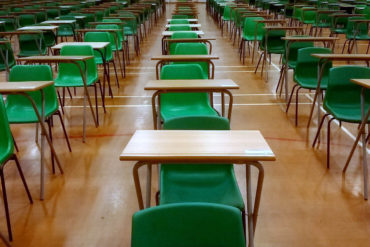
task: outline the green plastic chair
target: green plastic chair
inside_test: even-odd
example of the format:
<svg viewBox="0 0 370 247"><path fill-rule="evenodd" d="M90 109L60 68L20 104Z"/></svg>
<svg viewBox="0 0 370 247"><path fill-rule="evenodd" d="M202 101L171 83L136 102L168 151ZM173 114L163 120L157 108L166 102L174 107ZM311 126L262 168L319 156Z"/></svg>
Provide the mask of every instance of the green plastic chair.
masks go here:
<svg viewBox="0 0 370 247"><path fill-rule="evenodd" d="M139 211L133 215L132 224L132 234L131 247L190 247L245 247L245 241L239 209L228 206L210 203L179 203L154 207Z"/></svg>
<svg viewBox="0 0 370 247"><path fill-rule="evenodd" d="M175 32L171 35L171 39L183 39L190 38L194 39L199 37L198 36L196 32L185 32L177 31L179 32ZM174 55L175 54L175 50L178 43L171 43L169 47L169 53L170 55Z"/></svg>
<svg viewBox="0 0 370 247"><path fill-rule="evenodd" d="M16 124L37 123L39 122L35 112L28 98L21 95L10 95L7 97L6 108L8 117L10 124ZM53 74L50 66L46 65L16 65L11 69L9 76L9 82L35 81L53 81ZM52 133L51 129L53 121L53 116L58 116L61 124L69 151L71 151L71 147L61 114L54 85L52 85L44 89L45 101L45 121L49 127L49 134L52 140ZM27 93L33 99L37 106L40 113L42 110L42 103L41 94L38 90L38 92ZM53 171L54 173L54 160L52 156Z"/></svg>
<svg viewBox="0 0 370 247"><path fill-rule="evenodd" d="M54 9L48 9L46 10L47 14L48 20L53 20L58 17L60 16L60 10L56 8Z"/></svg>
<svg viewBox="0 0 370 247"><path fill-rule="evenodd" d="M107 76L110 76L110 64L112 64L115 72L116 82L118 88L119 86L119 82L115 63L111 46L107 46L106 50L103 49L99 51L94 51L94 55L96 64L99 65L103 65L104 63L102 55L104 56L105 54L105 59L108 66L107 67ZM111 36L109 32L89 32L85 34L84 41L87 42L111 42ZM108 85L111 93L111 89L110 80L108 80Z"/></svg>
<svg viewBox="0 0 370 247"><path fill-rule="evenodd" d="M54 81L55 83L55 87L84 87L83 80L79 69L75 64L67 63L60 63L58 72L57 76ZM96 113L97 123L99 123L98 113L98 109L97 90L96 84L99 84L102 100L102 104L105 113L105 105L103 93L101 86L100 80L98 76L97 66L94 58L86 60L87 68L86 67L87 74L86 83L87 87L94 87L96 108ZM81 45L75 46L71 45L67 45L62 47L60 51L60 55L65 56L94 56L94 52L91 46L87 45ZM85 67L82 62L78 62L78 63L84 72ZM86 97L85 91L83 96Z"/></svg>
<svg viewBox="0 0 370 247"><path fill-rule="evenodd" d="M122 34L122 28L118 27L120 26L116 24L101 24L96 26L96 30L103 29L110 29L117 30L114 34L110 32L109 31L111 47L112 50L115 54L119 62L122 78L126 77L125 76L125 52L127 55L127 60L129 60L128 49L129 48L127 40L123 41ZM121 63L121 59L119 53L121 51L123 59L123 63Z"/></svg>
<svg viewBox="0 0 370 247"><path fill-rule="evenodd" d="M5 183L4 168L8 161L13 160L15 161L16 165L27 194L29 200L32 205L33 201L30 193L25 179L20 165L17 157L14 153L14 143L12 134L10 128L4 104L2 95L0 95L0 137L1 135L0 142L0 174L2 189L4 206L9 239L11 242L13 238L12 236L12 232L10 218L8 203L7 194Z"/></svg>
<svg viewBox="0 0 370 247"><path fill-rule="evenodd" d="M190 24L188 20L183 20L179 19L177 20L172 20L171 19L170 24Z"/></svg>
<svg viewBox="0 0 370 247"><path fill-rule="evenodd" d="M304 89L314 90L317 89L318 79L318 67L319 59L310 55L314 53L324 54L328 54L332 53L331 49L327 48L317 47L308 47L306 48L302 48L298 50L298 54L297 58L296 67L294 73L294 80L297 84L294 85L287 105L286 112L288 112L290 105L295 89L296 89L296 103L295 120L295 124L298 125L298 108L299 90L303 88ZM328 62L324 68L320 84L320 90L326 90L327 88L329 70L332 66L332 62Z"/></svg>
<svg viewBox="0 0 370 247"><path fill-rule="evenodd" d="M175 49L174 55L208 55L208 50L207 46L203 43L178 43ZM201 66L203 73L203 78L201 79L209 79L211 75L209 75L209 70L208 63L206 62L189 62L190 63L194 64L198 64ZM188 62L186 62L176 62L177 64L179 63L183 64Z"/></svg>
<svg viewBox="0 0 370 247"><path fill-rule="evenodd" d="M45 45L51 52L51 47L55 45L57 40L57 37L53 31L43 31L43 35L45 43ZM36 24L33 26L51 26L51 24L44 24L38 23L40 24Z"/></svg>
<svg viewBox="0 0 370 247"><path fill-rule="evenodd" d="M358 40L369 41L369 42L366 54L369 50L370 41L370 37L368 34L369 29L368 28L368 23L356 23L352 20L362 20L362 19L366 20L366 18L362 17L352 17L348 19L347 29L345 35L346 33L346 39L343 46L342 51L344 54L344 50L347 43L348 43L348 53L352 53L353 47Z"/></svg>
<svg viewBox="0 0 370 247"><path fill-rule="evenodd" d="M9 73L10 68L12 68L16 63L14 56L14 55L10 42L6 44L1 44L0 47L1 51L4 56L5 57L0 56L0 71L2 71L7 70Z"/></svg>
<svg viewBox="0 0 370 247"><path fill-rule="evenodd" d="M192 30L190 26L188 25L180 25L176 26L171 26L169 27L169 31L190 31Z"/></svg>
<svg viewBox="0 0 370 247"><path fill-rule="evenodd" d="M63 40L64 37L75 37L75 25L73 24L62 24L64 25L60 25L58 29L58 36ZM60 20L75 20L77 19L73 16L69 16L65 15L66 16L60 16Z"/></svg>
<svg viewBox="0 0 370 247"><path fill-rule="evenodd" d="M264 20L264 18L260 17L246 17L244 21L244 25L243 29L241 42L239 52L240 50L240 61L243 56L243 65L245 62L245 42L247 42L248 50L248 51L250 55L249 42L253 42L256 39L257 42L261 42L264 36L264 28L265 24L263 23L257 23L256 20ZM256 38L255 36L256 33Z"/></svg>
<svg viewBox="0 0 370 247"><path fill-rule="evenodd" d="M176 117L187 116L218 116L218 113L214 110L210 104L209 99L207 93L166 93L160 95L161 108L160 106L161 113L160 113L164 123L169 120ZM161 72L161 79L166 80L196 79L205 79L201 66L198 64L172 64L163 66Z"/></svg>
<svg viewBox="0 0 370 247"><path fill-rule="evenodd" d="M260 47L262 51L264 51L266 43L267 43L267 55L269 55L271 59L271 54L276 54L283 55L285 52L285 41L281 39L284 37L286 33L285 30L272 30L268 32L267 38L267 42L266 41L265 43L266 38L266 35L264 35L261 42L260 43ZM261 54L255 70L255 74L257 71L262 58L264 57L264 52L262 52ZM261 74L263 73L263 65L262 67Z"/></svg>
<svg viewBox="0 0 370 247"><path fill-rule="evenodd" d="M313 47L315 43L311 42L295 42L291 44L290 45L289 50L288 69L292 69L295 70L297 62L298 52L298 50L302 48ZM285 76L284 72L285 70L286 57L286 53L284 53L282 59L282 66L280 70L280 74L278 83L276 89L276 91L277 93L280 85L282 86L282 80L284 80ZM281 86L281 90L280 93L281 95L282 88ZM305 36L300 36L303 37Z"/></svg>
<svg viewBox="0 0 370 247"><path fill-rule="evenodd" d="M245 208L242 196L239 189L234 172L233 164L185 164L162 164L160 174L161 178L160 191L160 196L159 205L166 204L188 202L203 202L223 204L235 207L241 211L243 219L243 225L245 218ZM186 116L182 117L173 118L165 122L163 126L164 130L231 130L228 119L217 116Z"/></svg>
<svg viewBox="0 0 370 247"><path fill-rule="evenodd" d="M36 24L36 20L37 20L35 15L33 14L21 14L23 15L19 15L18 20L18 25L19 27L30 26Z"/></svg>
<svg viewBox="0 0 370 247"><path fill-rule="evenodd" d="M327 113L323 116L313 143L313 148L316 143L325 119L328 115L332 118L328 121L327 138L327 168L330 168L330 128L331 122L335 119L340 121L359 124L362 120L361 115L361 93L362 87L349 81L354 78L359 79L366 79L370 78L370 68L358 66L339 66L341 67L330 68L328 83L323 105L323 106ZM365 110L370 106L370 91L366 89L365 102Z"/></svg>
<svg viewBox="0 0 370 247"><path fill-rule="evenodd" d="M187 15L172 15L172 19L189 19L189 16Z"/></svg>
<svg viewBox="0 0 370 247"><path fill-rule="evenodd" d="M43 33L41 32L39 33L29 34L25 34L19 35L19 50L20 48L18 55L19 57L23 57L41 55L46 55L47 53L47 49Z"/></svg>

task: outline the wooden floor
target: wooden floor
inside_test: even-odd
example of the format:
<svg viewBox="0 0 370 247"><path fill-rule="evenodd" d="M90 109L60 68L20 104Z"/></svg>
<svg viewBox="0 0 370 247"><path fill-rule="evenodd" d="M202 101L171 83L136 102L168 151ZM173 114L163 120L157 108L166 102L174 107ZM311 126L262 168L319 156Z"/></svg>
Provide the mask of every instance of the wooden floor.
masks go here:
<svg viewBox="0 0 370 247"><path fill-rule="evenodd" d="M51 173L50 158L47 159L45 201L39 201L40 168L39 163L39 148L34 141L35 132L34 125L11 126L20 151L19 157L35 203L30 206L13 163L5 168L14 238L12 246L130 246L131 222L132 214L138 209L132 176L133 162L119 162L118 156L136 129L152 129L151 93L143 90L145 83L155 77L154 62L149 60L151 56L160 54L161 32L166 21L164 15L142 45L142 54L129 65L126 79L120 79L120 89L114 87L114 99L107 99L107 114L100 113L101 123L100 128L94 128L92 117L88 114L87 142L82 144L82 105L81 90L73 100L68 100L64 118L71 141L73 152L69 153L63 137L60 125L56 118L54 128L55 146L65 171L64 175ZM269 68L269 81L265 82L261 75L253 73L254 67L248 58L244 66L239 61L237 46L233 46L227 37L221 37L221 32L211 17L206 13L204 4L199 4L200 22L206 37L215 37L213 53L221 58L216 63L215 79L229 78L240 84L240 90L234 91L235 101L232 118L232 129L261 130L277 157L277 162L264 162L266 172L255 242L257 246L297 247L312 246L357 246L370 246L370 203L363 200L361 158L357 149L346 176L342 176L342 170L358 127L345 124L341 129L337 124L332 129L332 139L331 170L326 169L326 151L325 130L322 135L322 143L318 149L310 148L317 126L316 120L308 130L306 126L312 93L302 90L300 97L299 126L295 128L293 107L286 115L284 100L274 93L278 77L279 57L273 55L273 63ZM245 191L244 168L236 167L237 177L243 196ZM0 213L0 231L6 236L5 218L1 202ZM170 17L172 6L167 9L166 16Z"/></svg>

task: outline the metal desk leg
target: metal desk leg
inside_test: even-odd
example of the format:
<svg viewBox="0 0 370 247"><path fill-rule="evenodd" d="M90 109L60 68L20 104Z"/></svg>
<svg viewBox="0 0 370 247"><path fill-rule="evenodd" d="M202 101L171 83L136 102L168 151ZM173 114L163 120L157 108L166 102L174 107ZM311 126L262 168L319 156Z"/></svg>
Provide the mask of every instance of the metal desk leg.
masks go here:
<svg viewBox="0 0 370 247"><path fill-rule="evenodd" d="M287 44L285 54L286 54L285 59L285 65L284 69L285 77L284 82L285 80L285 98L287 104L289 99L288 93L289 95L288 90L288 68L289 70L288 65L289 51L291 44L292 43L288 41Z"/></svg>
<svg viewBox="0 0 370 247"><path fill-rule="evenodd" d="M250 175L251 170L249 165L246 165L246 181L247 201L247 212L248 236L248 246L250 247L254 247L254 236L253 227L252 208L252 204L251 185L251 173Z"/></svg>
<svg viewBox="0 0 370 247"><path fill-rule="evenodd" d="M146 182L146 203L145 207L148 208L150 207L151 199L151 192L152 170L152 164L147 164L147 172L146 177L147 175Z"/></svg>
<svg viewBox="0 0 370 247"><path fill-rule="evenodd" d="M41 157L40 168L40 199L43 200L44 200L44 145L46 132L42 129L41 134L41 152L40 159ZM43 124L45 121L45 100L44 91L42 90L41 89L42 107L41 118Z"/></svg>

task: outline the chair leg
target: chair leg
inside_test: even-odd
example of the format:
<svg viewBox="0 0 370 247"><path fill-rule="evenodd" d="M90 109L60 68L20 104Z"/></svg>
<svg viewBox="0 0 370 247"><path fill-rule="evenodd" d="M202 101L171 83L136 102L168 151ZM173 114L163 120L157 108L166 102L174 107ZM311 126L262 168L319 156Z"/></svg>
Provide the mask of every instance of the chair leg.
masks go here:
<svg viewBox="0 0 370 247"><path fill-rule="evenodd" d="M115 72L116 82L117 87L119 88L119 82L116 68L114 60L112 60L113 67ZM123 66L126 66L124 64L123 62ZM108 65L109 67L109 64Z"/></svg>
<svg viewBox="0 0 370 247"><path fill-rule="evenodd" d="M99 127L99 120L98 109L98 105L97 92L96 83L93 84L95 96L95 104L96 112L97 124Z"/></svg>
<svg viewBox="0 0 370 247"><path fill-rule="evenodd" d="M52 132L50 120L50 119L49 117L46 121L46 122L48 126L49 134L51 143L53 141ZM54 157L53 153L51 153L52 169L52 173L55 174L55 166Z"/></svg>
<svg viewBox="0 0 370 247"><path fill-rule="evenodd" d="M13 135L12 136L13 141L16 151L19 152L19 150L17 144Z"/></svg>
<svg viewBox="0 0 370 247"><path fill-rule="evenodd" d="M298 85L299 84L295 84L292 89L289 99L286 110L286 112L287 114L291 103L292 98L295 90Z"/></svg>
<svg viewBox="0 0 370 247"><path fill-rule="evenodd" d="M61 124L64 134L67 144L69 151L72 152L72 151L68 135L65 128L64 122L62 118L61 112L59 110L54 114L58 115L59 119L61 123Z"/></svg>
<svg viewBox="0 0 370 247"><path fill-rule="evenodd" d="M104 93L102 89L102 86L100 80L97 82L99 84L100 92L101 92L102 104L104 113L106 113L105 101L104 97Z"/></svg>
<svg viewBox="0 0 370 247"><path fill-rule="evenodd" d="M9 241L12 241L13 239L12 235L12 231L11 227L10 218L8 204L6 189L5 182L5 178L3 172L3 168L1 168L0 171L0 175L2 187L3 197L4 207L6 218L8 233Z"/></svg>
<svg viewBox="0 0 370 247"><path fill-rule="evenodd" d="M20 164L16 155L13 155L13 158L16 164L17 168L18 171L20 176L25 189L26 193L31 204L33 203L33 200L31 195L27 184L22 170Z"/></svg>
<svg viewBox="0 0 370 247"><path fill-rule="evenodd" d="M258 61L256 68L254 72L255 74L257 72L259 65L263 55L263 53L261 53L261 54Z"/></svg>
<svg viewBox="0 0 370 247"><path fill-rule="evenodd" d="M334 117L332 118L328 121L327 128L327 169L330 169L330 138L331 126L331 122L336 119Z"/></svg>
<svg viewBox="0 0 370 247"><path fill-rule="evenodd" d="M298 106L299 101L298 103L299 95L299 91L301 88L302 87L298 87L296 91L296 101L295 116L295 126L299 125L298 124L298 107L299 105Z"/></svg>
<svg viewBox="0 0 370 247"><path fill-rule="evenodd" d="M247 234L246 221L246 214L245 209L243 210L241 210L242 221L244 233L245 240L247 238Z"/></svg>
<svg viewBox="0 0 370 247"><path fill-rule="evenodd" d="M345 40L344 45L343 43L342 54L344 53L344 50L348 40Z"/></svg>
<svg viewBox="0 0 370 247"><path fill-rule="evenodd" d="M275 92L277 93L280 86L282 82L283 75L285 70L284 71L285 65L283 64L281 68L279 78L278 83L276 87Z"/></svg>
<svg viewBox="0 0 370 247"><path fill-rule="evenodd" d="M317 142L320 132L324 122L325 118L331 114L325 114L322 118L322 119L319 126L313 142L312 147L315 147L316 142Z"/></svg>

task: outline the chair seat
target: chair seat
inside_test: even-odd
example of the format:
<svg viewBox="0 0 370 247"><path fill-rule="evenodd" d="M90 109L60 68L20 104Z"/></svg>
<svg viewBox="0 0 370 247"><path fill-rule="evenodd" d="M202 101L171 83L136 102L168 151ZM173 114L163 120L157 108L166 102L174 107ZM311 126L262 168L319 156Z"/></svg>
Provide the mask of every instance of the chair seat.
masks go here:
<svg viewBox="0 0 370 247"><path fill-rule="evenodd" d="M160 205L164 204L184 202L204 202L224 204L235 207L241 210L244 210L244 204L234 173L233 165L209 165L205 164L199 165L161 165L161 172Z"/></svg>
<svg viewBox="0 0 370 247"><path fill-rule="evenodd" d="M370 36L366 34L361 35L357 35L355 36L351 34L352 35L347 34L349 35L346 35L346 39L349 40L353 39L360 40L370 40Z"/></svg>
<svg viewBox="0 0 370 247"><path fill-rule="evenodd" d="M81 77L77 77L73 76L63 75L64 76L59 76L55 79L54 83L55 87L84 87L83 82ZM87 81L87 86L90 86L94 84L98 79L97 77L88 76Z"/></svg>
<svg viewBox="0 0 370 247"><path fill-rule="evenodd" d="M9 123L33 123L38 122L38 119L34 110L33 107L29 106L16 105L18 106L6 107L6 110L8 118ZM53 106L55 107L46 107L45 112L45 117L47 118L54 114L57 110L57 106ZM39 106L39 109L38 109L41 115L41 109Z"/></svg>
<svg viewBox="0 0 370 247"><path fill-rule="evenodd" d="M244 40L253 41L255 40L255 36L242 34L242 37ZM263 37L263 35L257 35L256 38L257 41L262 41Z"/></svg>
<svg viewBox="0 0 370 247"><path fill-rule="evenodd" d="M207 103L197 101L193 103L189 101L187 104L173 104L171 103L161 104L161 116L164 122L170 119L175 117L188 116L199 116L203 115L210 116L218 116L217 112ZM193 98L192 97L189 92L189 99Z"/></svg>
<svg viewBox="0 0 370 247"><path fill-rule="evenodd" d="M324 104L324 109L330 113L332 115L338 120L353 123L360 123L361 121L361 106L360 104L346 105L342 105L336 104L335 106Z"/></svg>
<svg viewBox="0 0 370 247"><path fill-rule="evenodd" d="M318 81L317 82L317 77L309 77L303 78L305 77L298 77L295 73L294 77L294 81L301 87L307 89L316 89ZM321 80L320 85L320 89L323 90L327 90L328 78L326 75L326 77L324 76Z"/></svg>

